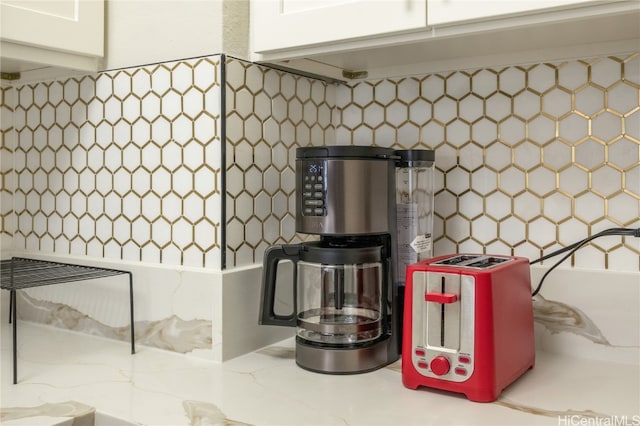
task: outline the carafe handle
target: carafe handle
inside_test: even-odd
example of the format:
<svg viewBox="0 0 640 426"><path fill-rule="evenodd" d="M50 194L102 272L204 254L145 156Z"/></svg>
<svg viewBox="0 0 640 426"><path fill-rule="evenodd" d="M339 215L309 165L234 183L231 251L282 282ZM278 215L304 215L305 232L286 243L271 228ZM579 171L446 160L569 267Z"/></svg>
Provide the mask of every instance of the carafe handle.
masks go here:
<svg viewBox="0 0 640 426"><path fill-rule="evenodd" d="M302 249L302 245L298 244L292 245L279 245L269 247L265 252L264 258L261 301L260 320L260 324L265 325L296 326L296 285L297 277L296 264L299 259L299 254ZM275 301L277 270L279 262L283 260L290 260L294 263L292 280L293 286L292 290L293 298L293 311L291 315L279 315L275 313Z"/></svg>

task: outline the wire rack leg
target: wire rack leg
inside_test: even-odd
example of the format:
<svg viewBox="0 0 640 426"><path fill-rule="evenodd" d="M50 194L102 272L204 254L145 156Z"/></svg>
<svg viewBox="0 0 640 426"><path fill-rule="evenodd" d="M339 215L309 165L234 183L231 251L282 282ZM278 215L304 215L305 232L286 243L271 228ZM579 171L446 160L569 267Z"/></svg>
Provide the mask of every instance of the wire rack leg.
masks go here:
<svg viewBox="0 0 640 426"><path fill-rule="evenodd" d="M129 272L129 285L130 307L130 316L131 316L130 320L131 342L131 353L135 355L135 341L134 318L134 313L133 290L133 275Z"/></svg>
<svg viewBox="0 0 640 426"><path fill-rule="evenodd" d="M16 294L16 290L13 288L10 292L10 301L13 307L12 314L13 315L12 322L12 329L13 347L12 351L13 359L13 384L17 384L17 311Z"/></svg>

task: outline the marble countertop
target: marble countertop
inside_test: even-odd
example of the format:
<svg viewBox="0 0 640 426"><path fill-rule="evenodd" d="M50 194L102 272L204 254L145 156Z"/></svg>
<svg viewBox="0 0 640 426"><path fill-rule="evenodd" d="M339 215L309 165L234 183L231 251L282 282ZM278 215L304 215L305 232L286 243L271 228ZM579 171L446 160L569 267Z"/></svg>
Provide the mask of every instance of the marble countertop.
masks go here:
<svg viewBox="0 0 640 426"><path fill-rule="evenodd" d="M367 374L336 376L309 372L295 366L293 338L221 364L148 347L142 347L132 356L126 343L20 322L19 365L19 384L11 385L11 331L4 321L2 327L1 402L0 419L3 425L45 425L62 424L108 426L125 425L212 425L217 424L280 425L484 425L640 425L640 365L584 359L541 351L537 353L536 366L504 391L498 401L491 403L475 403L455 394L426 389L410 390L402 387L400 362Z"/></svg>

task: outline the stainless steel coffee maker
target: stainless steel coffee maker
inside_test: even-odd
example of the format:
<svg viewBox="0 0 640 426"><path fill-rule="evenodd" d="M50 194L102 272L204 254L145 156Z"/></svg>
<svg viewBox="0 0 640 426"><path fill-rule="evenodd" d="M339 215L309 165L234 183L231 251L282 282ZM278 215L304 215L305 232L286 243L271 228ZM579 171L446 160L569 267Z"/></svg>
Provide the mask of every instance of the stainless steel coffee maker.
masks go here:
<svg viewBox="0 0 640 426"><path fill-rule="evenodd" d="M434 153L428 150L395 150L388 148L355 146L299 147L296 154L296 232L319 235L319 240L297 244L271 246L265 251L260 324L296 326L296 363L303 368L321 373L346 374L371 371L399 359L401 345L402 287L404 275L398 272L398 231L396 223L396 168L406 168L414 164L433 165ZM278 265L284 261L293 261L292 277L293 311L289 314L277 313L275 307L277 283L284 280L278 273ZM433 197L432 188L425 188Z"/></svg>

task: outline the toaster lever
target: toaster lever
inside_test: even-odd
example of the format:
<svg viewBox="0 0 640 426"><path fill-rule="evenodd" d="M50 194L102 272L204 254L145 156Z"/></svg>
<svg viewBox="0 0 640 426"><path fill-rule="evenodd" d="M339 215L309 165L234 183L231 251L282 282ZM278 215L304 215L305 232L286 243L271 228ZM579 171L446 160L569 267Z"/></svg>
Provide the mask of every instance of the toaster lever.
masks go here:
<svg viewBox="0 0 640 426"><path fill-rule="evenodd" d="M425 294L425 302L433 302L443 304L449 304L457 302L458 298L458 295L450 293L436 293L430 292Z"/></svg>

